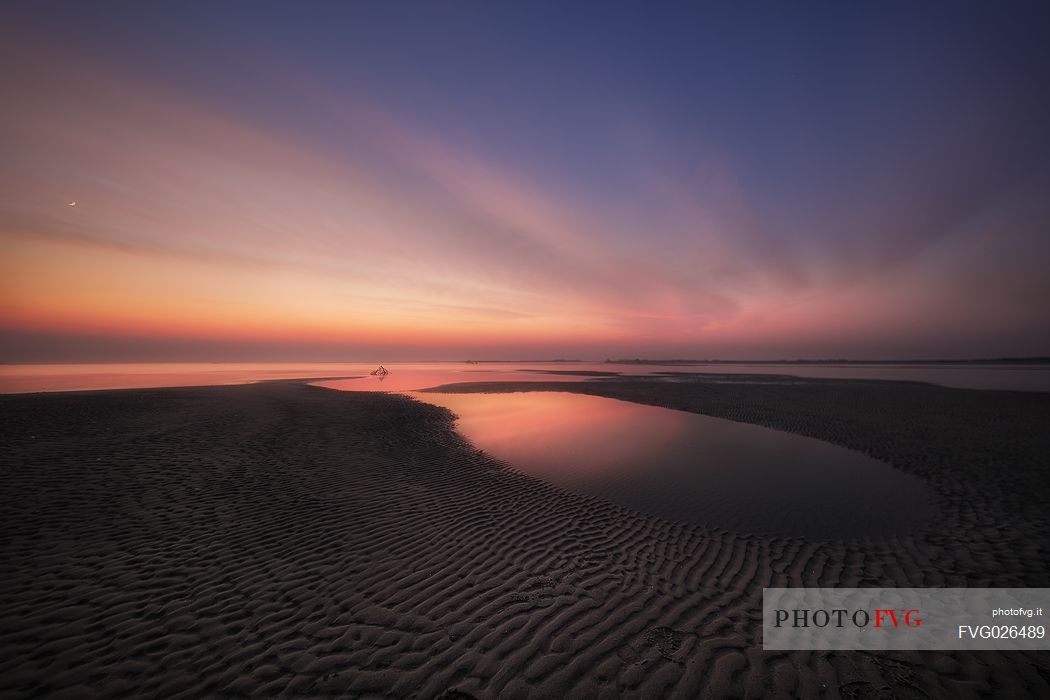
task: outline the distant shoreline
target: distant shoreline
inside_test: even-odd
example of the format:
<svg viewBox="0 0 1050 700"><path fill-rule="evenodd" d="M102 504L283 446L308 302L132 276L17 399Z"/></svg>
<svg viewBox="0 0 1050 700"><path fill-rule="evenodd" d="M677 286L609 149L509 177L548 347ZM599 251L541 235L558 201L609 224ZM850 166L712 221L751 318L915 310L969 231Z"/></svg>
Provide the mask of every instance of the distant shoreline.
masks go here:
<svg viewBox="0 0 1050 700"><path fill-rule="evenodd" d="M606 359L603 364L648 365L716 365L723 364L746 365L867 365L967 365L983 364L1004 365L1050 365L1050 357L1021 357L1019 358L980 358L956 360L950 359L913 359L885 360L863 359L821 359L811 360L805 359L781 360L733 360L711 359L698 360L692 359Z"/></svg>

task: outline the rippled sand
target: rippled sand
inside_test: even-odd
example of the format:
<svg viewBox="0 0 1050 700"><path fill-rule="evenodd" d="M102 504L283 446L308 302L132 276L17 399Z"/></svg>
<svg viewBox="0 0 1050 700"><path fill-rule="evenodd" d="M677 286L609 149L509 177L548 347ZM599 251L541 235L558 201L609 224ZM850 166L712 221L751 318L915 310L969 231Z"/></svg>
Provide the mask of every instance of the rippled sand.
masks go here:
<svg viewBox="0 0 1050 700"><path fill-rule="evenodd" d="M750 383L609 381L556 387L701 412L810 435L865 452L926 480L939 500L940 519L925 530L896 538L822 542L707 529L646 517L515 474L474 450L453 431L449 412L396 395L340 392L296 383L2 397L0 499L0 692L6 697L274 695L366 697L721 697L725 696L942 697L1050 695L1050 652L1001 654L992 652L801 653L761 651L760 616L762 586L1050 586L1047 508L1050 398L1048 394L968 391L889 382Z"/></svg>

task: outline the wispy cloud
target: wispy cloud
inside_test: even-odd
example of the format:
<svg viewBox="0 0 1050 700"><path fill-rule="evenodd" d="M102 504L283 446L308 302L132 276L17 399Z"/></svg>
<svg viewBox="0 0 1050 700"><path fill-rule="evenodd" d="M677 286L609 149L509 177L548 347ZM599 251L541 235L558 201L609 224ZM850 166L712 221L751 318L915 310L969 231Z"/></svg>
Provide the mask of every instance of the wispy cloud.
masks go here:
<svg viewBox="0 0 1050 700"><path fill-rule="evenodd" d="M810 203L821 211L790 221L778 221L734 171L731 156L716 152L685 174L638 136L630 162L638 188L606 204L575 193L559 174L541 178L460 138L456 140L357 94L349 95L287 68L273 86L314 107L324 128L305 135L269 115L249 114L150 79L147 75L67 54L39 42L11 41L2 50L4 63L20 67L0 76L5 157L0 166L0 237L4 241L2 325L51 332L81 331L249 336L402 343L425 352L461 334L484 339L494 351L540 342L604 356L621 347L641 354L737 352L765 357L808 347L815 337L829 350L890 332L905 354L906 336L923 335L923 314L942 314L937 332L968 337L967 323L989 323L1018 304L1020 292L1005 279L977 316L952 309L951 295L970 299L974 241L993 234L1028 243L1041 233L1012 234L1034 214L1013 215L1005 202L1020 183L1040 182L1029 168L1005 182L990 170L998 158L987 153L976 170L944 148L1003 127L1001 115L912 158L899 157L867 179L872 191L845 203ZM1008 330L1031 326L1040 309L1014 314ZM954 236L969 225L980 232Z"/></svg>

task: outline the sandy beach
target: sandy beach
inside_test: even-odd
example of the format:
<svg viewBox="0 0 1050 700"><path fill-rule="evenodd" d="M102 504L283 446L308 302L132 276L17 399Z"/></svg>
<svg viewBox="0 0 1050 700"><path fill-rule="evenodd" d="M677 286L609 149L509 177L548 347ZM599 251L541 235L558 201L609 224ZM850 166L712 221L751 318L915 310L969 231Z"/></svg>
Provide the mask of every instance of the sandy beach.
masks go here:
<svg viewBox="0 0 1050 700"><path fill-rule="evenodd" d="M672 383L629 379L551 383L454 385L441 391L572 391L697 412L815 437L865 453L924 480L936 497L937 519L905 537L839 541L772 538L665 521L545 484L481 454L455 432L452 413L397 394L343 392L287 381L228 386L0 396L3 453L0 489L0 691L4 697L129 697L280 696L461 698L772 697L889 698L1050 697L1050 652L764 652L761 647L761 595L764 586L1050 587L1050 393L950 389L917 383L706 375Z"/></svg>

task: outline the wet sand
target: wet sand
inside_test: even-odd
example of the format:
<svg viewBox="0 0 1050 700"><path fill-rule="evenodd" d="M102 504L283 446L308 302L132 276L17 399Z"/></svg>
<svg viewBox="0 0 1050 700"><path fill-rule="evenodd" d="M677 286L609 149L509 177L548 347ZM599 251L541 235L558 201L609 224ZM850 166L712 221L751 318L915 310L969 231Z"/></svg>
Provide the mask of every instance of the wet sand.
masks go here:
<svg viewBox="0 0 1050 700"><path fill-rule="evenodd" d="M293 382L198 388L1 396L0 547L0 694L7 697L275 696L545 698L570 697L1050 697L1050 652L762 652L760 632L762 586L1050 586L1050 435L1050 394L955 390L910 383L819 380L749 381L734 374L731 384L715 380L672 383L632 380L457 386L449 390L569 390L694 411L796 432L859 450L926 480L938 500L939 519L920 531L884 540L814 541L708 529L648 517L517 474L478 452L455 433L450 412L396 395L340 392Z"/></svg>

